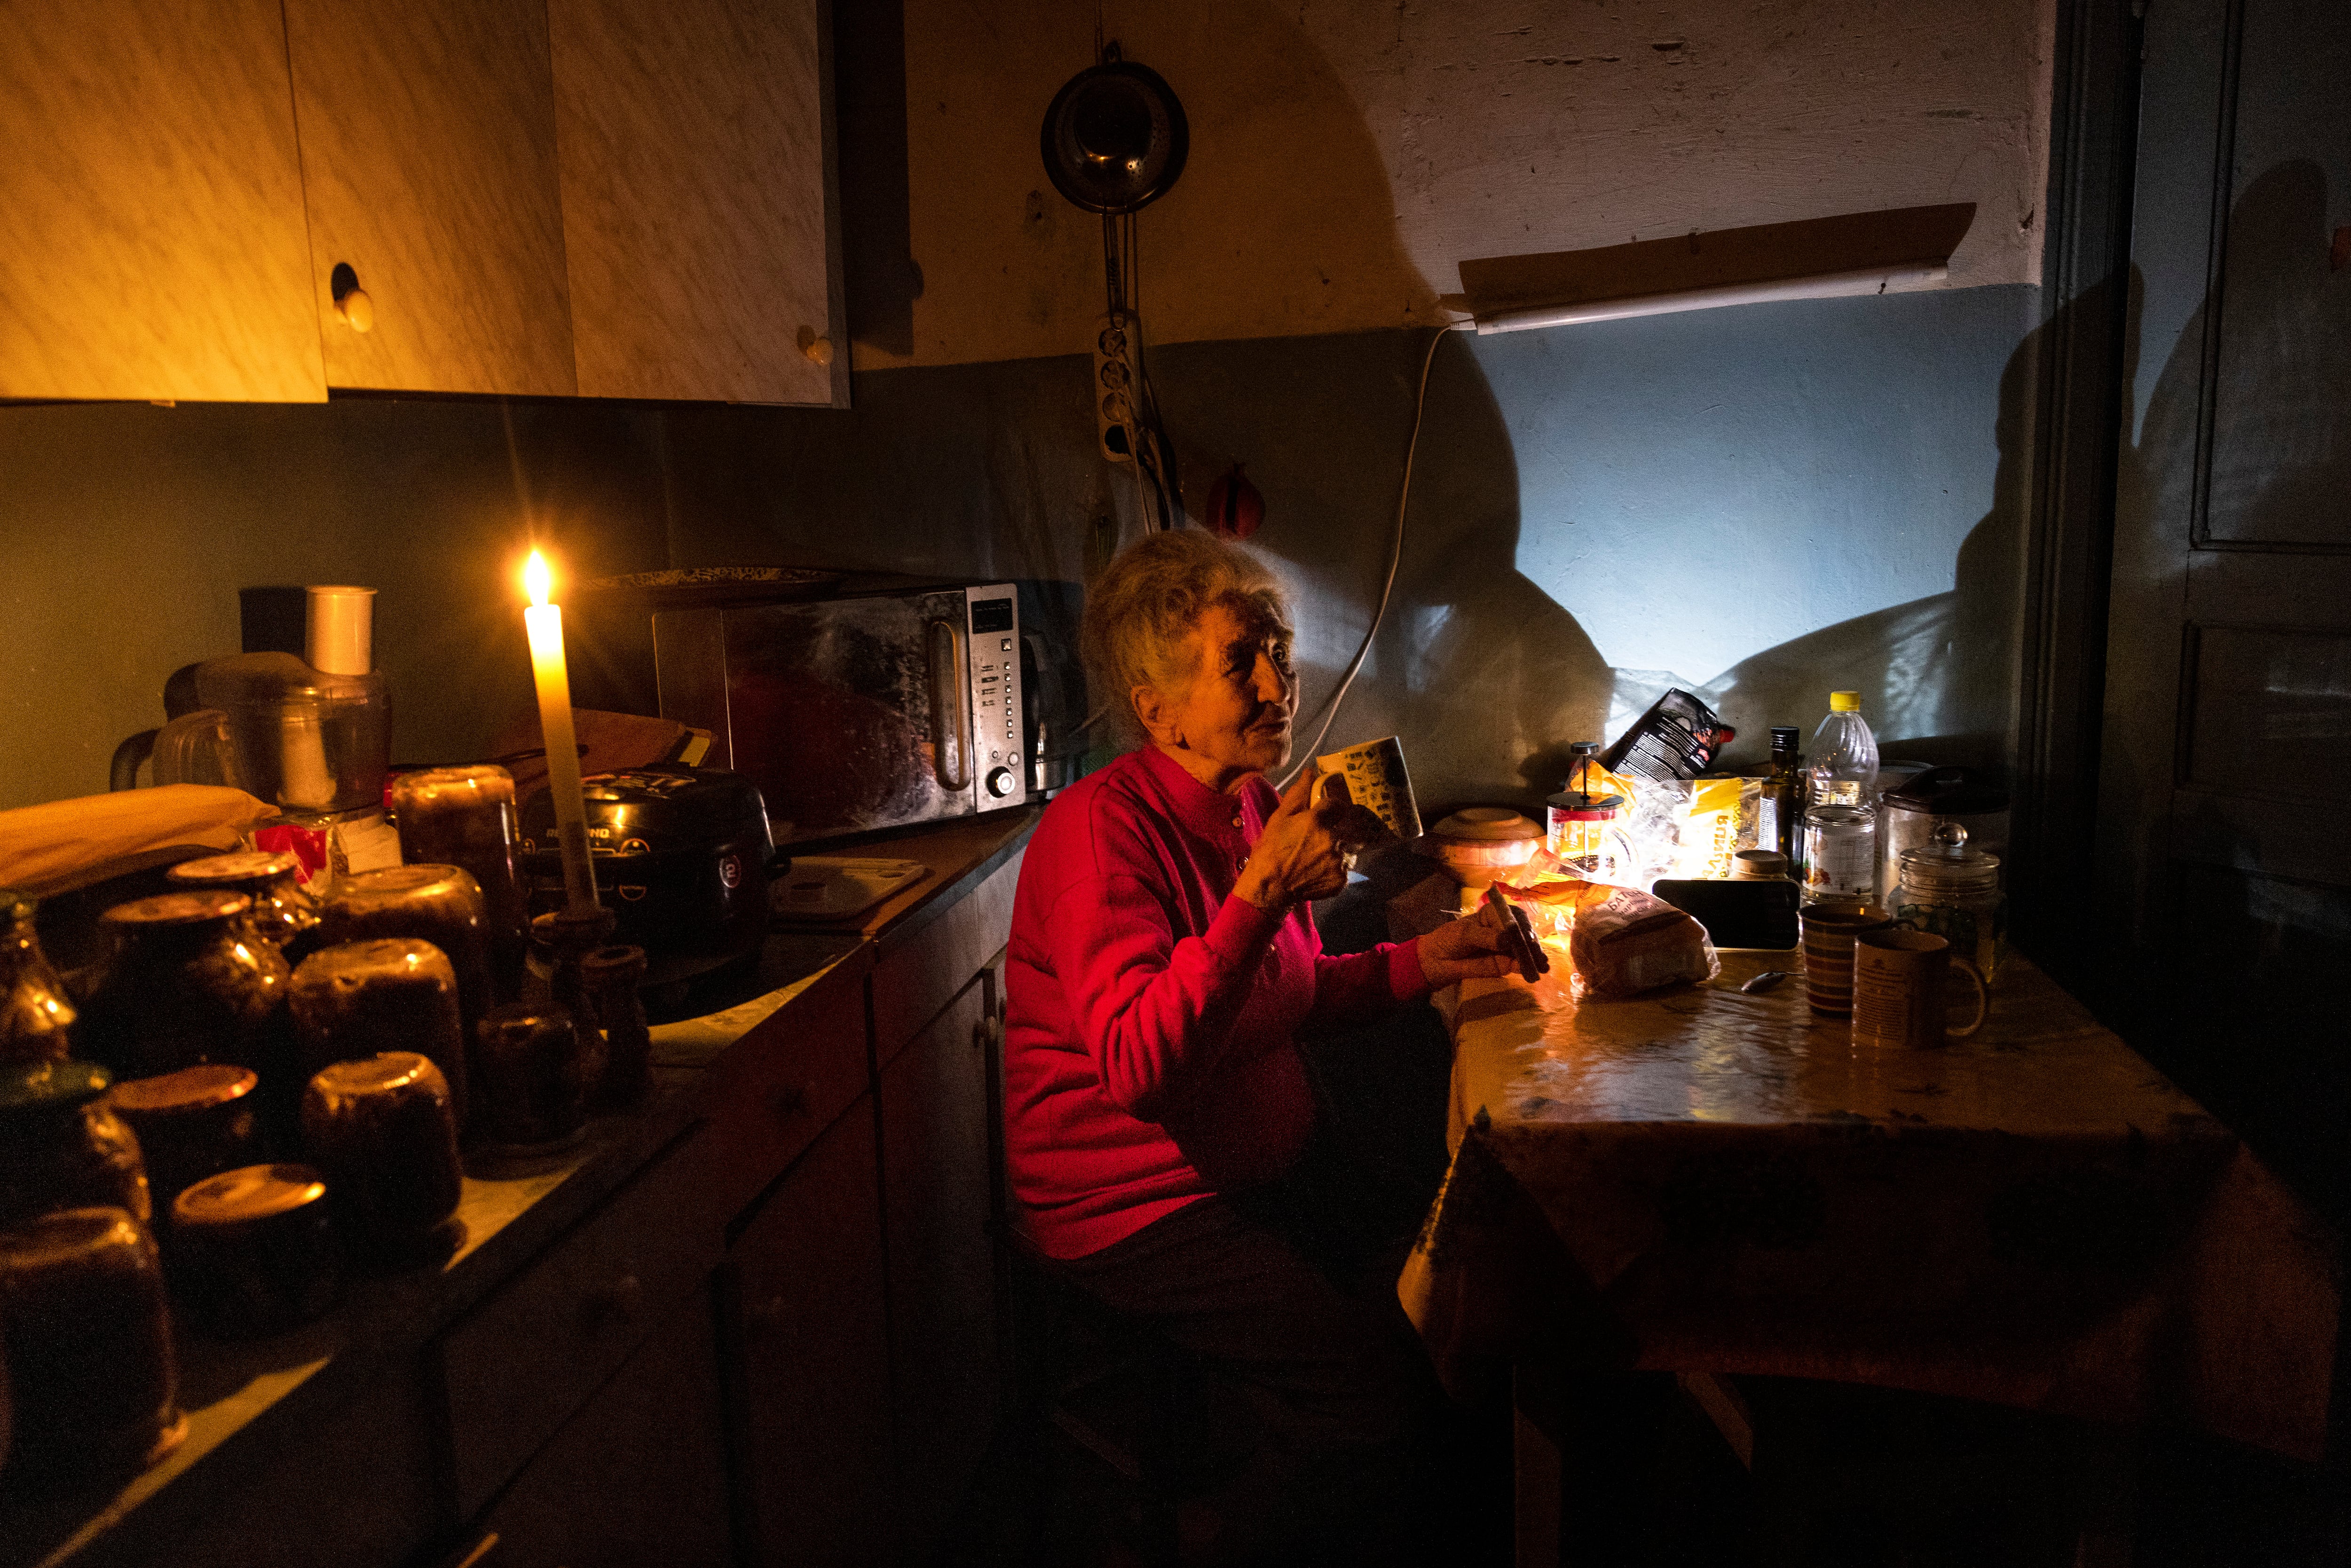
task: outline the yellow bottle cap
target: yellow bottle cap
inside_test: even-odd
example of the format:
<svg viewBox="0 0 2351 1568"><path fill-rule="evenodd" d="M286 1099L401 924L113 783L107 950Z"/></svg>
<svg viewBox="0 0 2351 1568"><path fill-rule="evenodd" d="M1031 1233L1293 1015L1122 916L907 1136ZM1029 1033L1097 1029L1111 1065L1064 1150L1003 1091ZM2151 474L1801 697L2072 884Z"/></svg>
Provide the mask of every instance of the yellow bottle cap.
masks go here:
<svg viewBox="0 0 2351 1568"><path fill-rule="evenodd" d="M1860 694L1855 691L1839 691L1831 693L1830 705L1831 712L1855 712L1860 709Z"/></svg>

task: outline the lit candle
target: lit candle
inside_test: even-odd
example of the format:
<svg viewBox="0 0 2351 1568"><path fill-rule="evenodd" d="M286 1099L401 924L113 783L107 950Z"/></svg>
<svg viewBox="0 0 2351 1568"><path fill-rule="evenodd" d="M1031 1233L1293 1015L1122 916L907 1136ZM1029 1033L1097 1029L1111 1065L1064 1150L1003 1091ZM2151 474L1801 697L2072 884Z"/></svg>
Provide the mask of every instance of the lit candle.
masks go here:
<svg viewBox="0 0 2351 1568"><path fill-rule="evenodd" d="M594 910L598 903L590 853L563 640L560 606L549 602L550 572L539 551L532 550L523 575L533 606L525 612L549 769L548 780L564 873L569 911L578 915Z"/></svg>

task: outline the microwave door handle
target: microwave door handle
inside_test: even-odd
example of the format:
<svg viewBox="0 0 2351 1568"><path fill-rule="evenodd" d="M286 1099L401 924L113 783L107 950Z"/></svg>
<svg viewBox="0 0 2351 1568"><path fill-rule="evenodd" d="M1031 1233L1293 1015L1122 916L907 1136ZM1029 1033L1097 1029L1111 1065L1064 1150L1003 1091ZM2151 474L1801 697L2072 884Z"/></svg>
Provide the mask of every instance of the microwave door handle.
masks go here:
<svg viewBox="0 0 2351 1568"><path fill-rule="evenodd" d="M951 791L969 789L972 781L967 750L969 687L967 643L957 626L941 619L929 622L927 634L935 767L940 784Z"/></svg>

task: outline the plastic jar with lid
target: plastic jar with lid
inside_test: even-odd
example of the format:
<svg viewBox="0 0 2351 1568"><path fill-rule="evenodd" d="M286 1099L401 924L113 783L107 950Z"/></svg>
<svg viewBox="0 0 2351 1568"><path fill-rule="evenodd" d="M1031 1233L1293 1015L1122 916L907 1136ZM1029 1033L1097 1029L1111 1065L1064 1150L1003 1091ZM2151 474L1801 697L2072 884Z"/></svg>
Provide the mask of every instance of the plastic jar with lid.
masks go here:
<svg viewBox="0 0 2351 1568"><path fill-rule="evenodd" d="M1989 985L1993 979L2005 950L2006 905L1998 857L1970 847L1967 828L1953 821L1937 827L1928 844L1901 853L1898 887L1894 899L1896 918L1949 940L1955 954L1972 962Z"/></svg>

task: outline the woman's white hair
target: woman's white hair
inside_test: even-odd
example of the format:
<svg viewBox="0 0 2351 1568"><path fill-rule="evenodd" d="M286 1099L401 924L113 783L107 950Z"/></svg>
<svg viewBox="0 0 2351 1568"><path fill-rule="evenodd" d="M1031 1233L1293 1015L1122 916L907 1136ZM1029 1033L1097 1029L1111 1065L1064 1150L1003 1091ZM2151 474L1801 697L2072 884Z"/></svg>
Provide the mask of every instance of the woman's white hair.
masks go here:
<svg viewBox="0 0 2351 1568"><path fill-rule="evenodd" d="M1134 687L1145 685L1170 695L1180 695L1197 673L1187 639L1211 605L1228 605L1247 623L1270 620L1287 632L1292 625L1286 595L1271 570L1254 553L1198 528L1185 528L1148 535L1117 555L1090 586L1081 625L1081 640L1092 686L1127 740L1140 739L1140 728L1129 700Z"/></svg>

